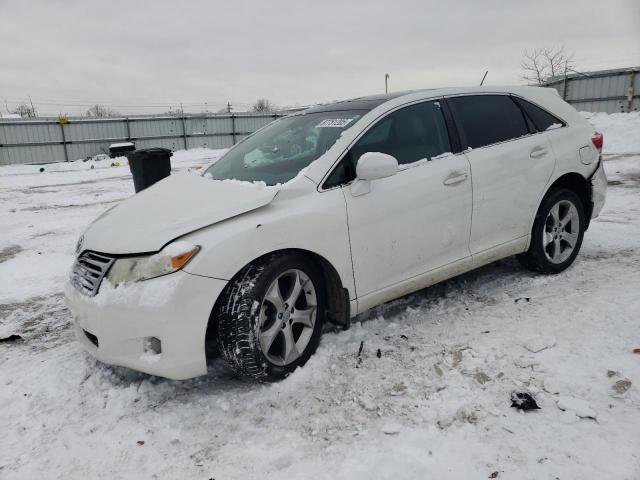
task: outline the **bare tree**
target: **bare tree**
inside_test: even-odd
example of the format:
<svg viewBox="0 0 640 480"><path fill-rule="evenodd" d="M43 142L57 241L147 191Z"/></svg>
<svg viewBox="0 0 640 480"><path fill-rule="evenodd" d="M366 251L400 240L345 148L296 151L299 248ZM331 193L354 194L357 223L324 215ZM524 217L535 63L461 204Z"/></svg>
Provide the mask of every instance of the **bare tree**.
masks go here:
<svg viewBox="0 0 640 480"><path fill-rule="evenodd" d="M556 76L564 75L565 71L573 69L575 65L572 54L567 53L564 46L555 46L553 47L544 47L531 50L525 50L523 54L523 59L521 63L521 67L523 71L522 79L533 85L542 85L548 80Z"/></svg>
<svg viewBox="0 0 640 480"><path fill-rule="evenodd" d="M119 116L119 112L118 112L100 104L95 104L87 110L86 115L88 117L92 117L101 118Z"/></svg>
<svg viewBox="0 0 640 480"><path fill-rule="evenodd" d="M23 102L19 104L13 112L11 112L19 115L23 118L33 118L37 116L37 113L33 105L29 105Z"/></svg>
<svg viewBox="0 0 640 480"><path fill-rule="evenodd" d="M272 112L276 110L276 109L275 105L265 98L259 98L253 106L252 109L255 112Z"/></svg>

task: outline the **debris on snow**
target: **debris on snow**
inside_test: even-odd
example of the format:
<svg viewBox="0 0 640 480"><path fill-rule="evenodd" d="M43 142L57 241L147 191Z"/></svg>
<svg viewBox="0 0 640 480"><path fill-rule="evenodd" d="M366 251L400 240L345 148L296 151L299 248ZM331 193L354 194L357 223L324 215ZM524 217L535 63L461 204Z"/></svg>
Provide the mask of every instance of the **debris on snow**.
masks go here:
<svg viewBox="0 0 640 480"><path fill-rule="evenodd" d="M452 365L453 367L457 367L462 361L462 350L460 349L452 352L451 353L451 357Z"/></svg>
<svg viewBox="0 0 640 480"><path fill-rule="evenodd" d="M636 354L640 354L640 348L635 348L634 350L633 348L633 353Z"/></svg>
<svg viewBox="0 0 640 480"><path fill-rule="evenodd" d="M627 390L631 387L632 383L630 380L625 378L617 381L613 384L612 388L615 393L619 395L621 395L627 392Z"/></svg>
<svg viewBox="0 0 640 480"><path fill-rule="evenodd" d="M513 301L516 303L524 302L529 303L531 299L530 297L521 297L517 298Z"/></svg>
<svg viewBox="0 0 640 480"><path fill-rule="evenodd" d="M22 337L19 335L13 334L11 335L7 336L9 337L0 338L0 342L12 342L22 340Z"/></svg>
<svg viewBox="0 0 640 480"><path fill-rule="evenodd" d="M356 368L360 368L359 367L362 362L362 356L361 356L364 346L364 341L361 341L359 347L357 355L357 361Z"/></svg>
<svg viewBox="0 0 640 480"><path fill-rule="evenodd" d="M607 370L607 377L610 378L617 375L618 373L616 371L612 370Z"/></svg>
<svg viewBox="0 0 640 480"><path fill-rule="evenodd" d="M369 411L373 411L377 410L378 407L376 403L371 399L365 396L360 396L358 399L358 403L364 410Z"/></svg>
<svg viewBox="0 0 640 480"><path fill-rule="evenodd" d="M511 397L511 407L526 411L536 409L540 409L536 401L530 393L526 392L512 392Z"/></svg>
<svg viewBox="0 0 640 480"><path fill-rule="evenodd" d="M449 427L455 423L462 424L466 423L473 424L477 424L479 420L478 413L474 407L467 407L463 406L458 408L453 415L449 414L448 416L442 416L437 420L436 425L441 429L445 429Z"/></svg>
<svg viewBox="0 0 640 480"><path fill-rule="evenodd" d="M531 368L539 365L539 362L533 358L531 357L527 357L521 356L514 359L514 363L517 367L524 368Z"/></svg>
<svg viewBox="0 0 640 480"><path fill-rule="evenodd" d="M389 435L395 435L399 433L402 429L401 425L395 422L389 422L385 424L384 424L381 429L384 434Z"/></svg>
<svg viewBox="0 0 640 480"><path fill-rule="evenodd" d="M21 246L17 245L11 245L7 247L6 247L1 250L0 251L0 263L9 260L14 257L24 249Z"/></svg>
<svg viewBox="0 0 640 480"><path fill-rule="evenodd" d="M541 335L532 338L525 342L523 346L528 350L533 353L537 353L543 350L554 347L556 344L556 338L553 336Z"/></svg>
<svg viewBox="0 0 640 480"><path fill-rule="evenodd" d="M389 392L389 395L394 396L399 396L404 395L407 391L407 386L403 383L396 383Z"/></svg>
<svg viewBox="0 0 640 480"><path fill-rule="evenodd" d="M478 371L474 376L474 378L478 383L482 385L490 381L491 381L491 377L490 377L485 373L481 371Z"/></svg>
<svg viewBox="0 0 640 480"><path fill-rule="evenodd" d="M567 396L560 396L557 401L557 405L560 410L573 412L576 415L581 418L587 418L596 419L596 412L592 410L588 402L584 400L578 398Z"/></svg>

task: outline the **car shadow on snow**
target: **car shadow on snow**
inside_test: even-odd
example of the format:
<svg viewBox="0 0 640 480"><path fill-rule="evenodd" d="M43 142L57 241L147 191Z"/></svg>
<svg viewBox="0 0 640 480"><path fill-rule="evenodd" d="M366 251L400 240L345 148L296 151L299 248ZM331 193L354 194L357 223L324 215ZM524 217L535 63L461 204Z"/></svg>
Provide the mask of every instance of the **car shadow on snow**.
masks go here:
<svg viewBox="0 0 640 480"><path fill-rule="evenodd" d="M409 309L428 309L432 305L443 300L458 302L464 306L465 299L472 298L476 301L490 305L494 305L501 301L495 294L502 295L508 286L512 286L519 281L533 278L539 275L524 269L513 256L490 264L439 283L375 307L355 317L353 322L365 322L382 317L391 321L403 314Z"/></svg>

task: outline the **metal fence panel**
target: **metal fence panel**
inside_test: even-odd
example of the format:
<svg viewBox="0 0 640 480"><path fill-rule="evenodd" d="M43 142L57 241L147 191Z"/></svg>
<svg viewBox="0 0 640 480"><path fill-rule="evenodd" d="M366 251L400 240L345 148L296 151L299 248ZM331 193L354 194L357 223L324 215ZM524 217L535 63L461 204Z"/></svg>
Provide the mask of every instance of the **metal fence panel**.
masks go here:
<svg viewBox="0 0 640 480"><path fill-rule="evenodd" d="M109 144L129 140L134 141L137 148L162 147L174 150L193 148L227 148L285 113L271 114L250 113L242 114L167 116L142 116L112 119L91 119L73 118L61 124L55 119L14 121L10 120L0 121L0 165L20 163L44 163L58 161L81 159L103 153L108 153Z"/></svg>
<svg viewBox="0 0 640 480"><path fill-rule="evenodd" d="M146 137L179 136L183 135L181 119L177 118L172 119L132 119L130 123L132 138Z"/></svg>
<svg viewBox="0 0 640 480"><path fill-rule="evenodd" d="M272 116L268 117L259 117L237 116L235 120L236 120L236 128L237 132L242 133L251 133L255 131L274 120L276 118Z"/></svg>
<svg viewBox="0 0 640 480"><path fill-rule="evenodd" d="M89 121L85 122L71 122L64 125L66 141L80 141L90 139L121 139L127 137L126 122L120 121L100 122L102 121Z"/></svg>
<svg viewBox="0 0 640 480"><path fill-rule="evenodd" d="M0 123L0 144L16 144L33 143L58 142L62 142L62 134L60 126L54 123L38 122L16 122L10 123Z"/></svg>
<svg viewBox="0 0 640 480"><path fill-rule="evenodd" d="M209 135L205 136L201 136L193 137L188 138L188 148L210 148L215 149L228 148L233 146L233 140L231 136L225 135L224 136L220 135Z"/></svg>
<svg viewBox="0 0 640 480"><path fill-rule="evenodd" d="M45 163L50 162L52 158L64 159L64 149L62 144L54 144L50 145L39 145L23 147L17 146L0 148L0 165L20 164L31 163Z"/></svg>

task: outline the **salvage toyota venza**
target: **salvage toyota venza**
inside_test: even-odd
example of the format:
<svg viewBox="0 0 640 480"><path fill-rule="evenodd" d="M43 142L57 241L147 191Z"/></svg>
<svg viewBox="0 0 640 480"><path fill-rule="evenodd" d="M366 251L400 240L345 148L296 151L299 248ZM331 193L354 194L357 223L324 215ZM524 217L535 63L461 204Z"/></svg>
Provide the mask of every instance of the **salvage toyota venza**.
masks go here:
<svg viewBox="0 0 640 480"><path fill-rule="evenodd" d="M601 163L602 136L552 90L532 87L485 88L431 90L362 98L315 107L277 120L237 144L200 176L187 173L173 175L126 200L96 219L82 235L66 293L75 318L74 325L81 343L100 361L175 379L183 379L207 373L207 344L214 343L230 366L239 373L257 379L280 379L305 363L316 350L326 321L347 327L351 317L374 306L512 254L526 267L542 273L558 273L571 265L579 251L585 230L604 205L606 180Z"/></svg>

